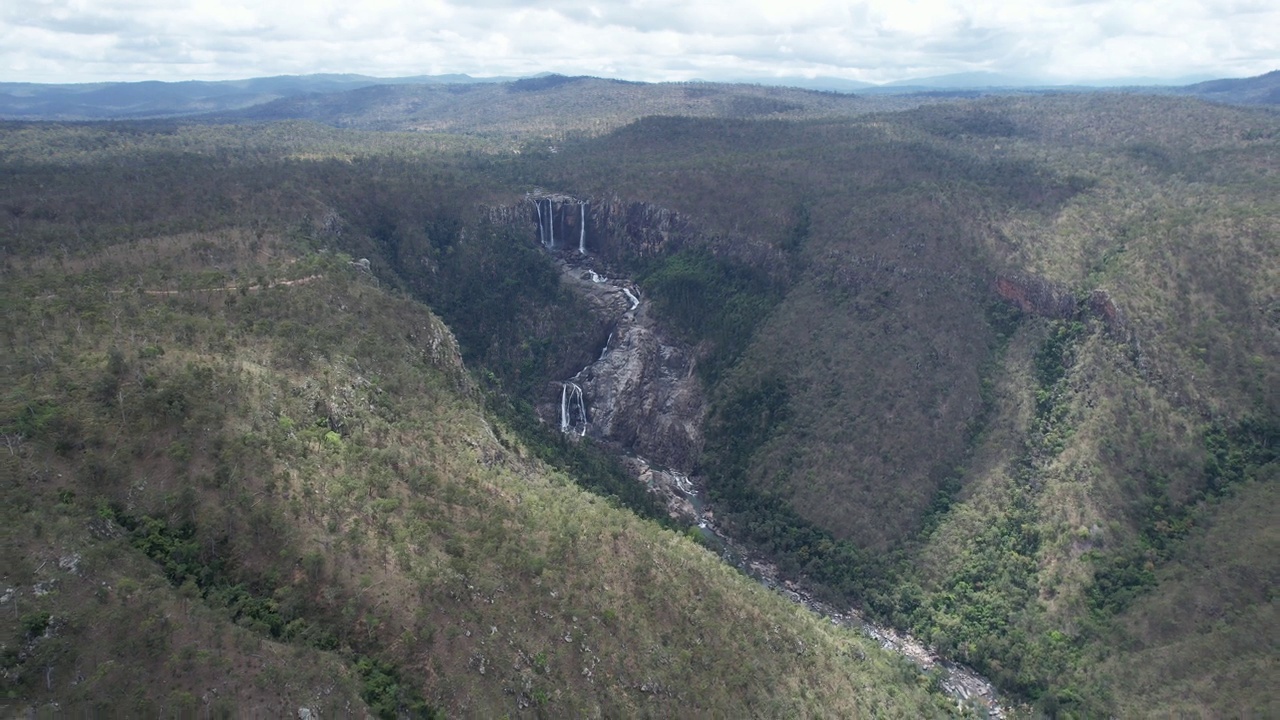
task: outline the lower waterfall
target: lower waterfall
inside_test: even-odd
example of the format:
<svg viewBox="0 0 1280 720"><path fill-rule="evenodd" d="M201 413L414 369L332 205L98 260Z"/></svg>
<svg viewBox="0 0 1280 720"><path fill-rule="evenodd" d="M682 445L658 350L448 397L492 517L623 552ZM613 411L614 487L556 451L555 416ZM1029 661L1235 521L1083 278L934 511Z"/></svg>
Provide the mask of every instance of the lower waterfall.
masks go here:
<svg viewBox="0 0 1280 720"><path fill-rule="evenodd" d="M563 433L579 432L580 436L585 437L587 429L587 418L582 390L580 386L570 381L562 383L562 391L560 421L560 428ZM576 403L576 418L574 413ZM577 428L580 423L580 430Z"/></svg>

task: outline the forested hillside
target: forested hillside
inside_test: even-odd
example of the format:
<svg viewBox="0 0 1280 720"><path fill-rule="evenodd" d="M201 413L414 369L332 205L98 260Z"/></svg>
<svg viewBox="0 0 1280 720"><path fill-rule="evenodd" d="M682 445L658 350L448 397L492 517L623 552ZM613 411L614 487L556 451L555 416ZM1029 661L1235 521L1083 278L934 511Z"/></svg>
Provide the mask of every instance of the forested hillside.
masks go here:
<svg viewBox="0 0 1280 720"><path fill-rule="evenodd" d="M852 596L1052 709L1095 714L1125 708L1211 715L1271 712L1277 697L1260 685L1273 645L1238 642L1252 627L1274 633L1274 552L1242 554L1230 584L1201 554L1212 542L1275 546L1271 525L1223 520L1271 496L1277 437L1277 209L1275 116L1162 98L1099 96L1004 100L935 107L845 124L641 122L593 147L604 169L591 182L627 183L666 205L707 207L706 220L790 257L768 265L786 286L741 357L716 385L702 472L740 534L834 595ZM1180 609L1178 630L1166 618L1178 593L1217 587L1216 599ZM1159 678L1179 663L1195 665L1185 688L1176 692ZM1127 668L1119 677L1096 671L1099 664ZM1157 663L1130 663L1134 650ZM717 284L707 275L686 282Z"/></svg>
<svg viewBox="0 0 1280 720"><path fill-rule="evenodd" d="M741 111L709 104L703 117L640 117L590 104L590 88L570 79L534 87L496 86L491 117L467 135L352 131L293 121L246 126L190 124L4 125L0 146L7 395L3 396L6 587L15 610L5 648L7 703L15 710L53 701L166 711L186 705L272 712L318 703L327 711L539 715L918 716L956 707L930 692L931 679L745 579L698 545L627 470L628 439L566 434L537 414L560 399L565 380L609 351L616 324L565 278L571 260L632 284L663 341L689 355L706 411L682 418L706 439L690 471L719 528L781 574L838 606L853 606L982 671L1012 698L1055 717L1275 715L1276 449L1280 434L1279 120L1275 114L1171 97L1078 94L940 102L895 112ZM414 128L401 90L372 89L356 126ZM542 232L560 192L583 243L549 250ZM135 655L170 683L134 686L108 660ZM104 631L120 625L155 628L138 640ZM642 84L620 89L651 106Z"/></svg>
<svg viewBox="0 0 1280 720"><path fill-rule="evenodd" d="M340 237L323 223L259 215L247 223L242 205L202 230L99 237L102 249L51 247L6 258L3 302L5 362L3 483L5 632L3 704L12 712L251 715L455 716L669 716L730 713L736 716L929 716L952 705L927 690L927 679L862 636L830 625L742 576L683 534L667 529L575 484L610 475L606 460L570 475L537 459L539 453L571 469L592 459L554 433L531 437L539 451L485 408L452 334L427 308L331 247ZM89 200L97 190L82 184L62 197ZM216 183L192 165L191 183Z"/></svg>

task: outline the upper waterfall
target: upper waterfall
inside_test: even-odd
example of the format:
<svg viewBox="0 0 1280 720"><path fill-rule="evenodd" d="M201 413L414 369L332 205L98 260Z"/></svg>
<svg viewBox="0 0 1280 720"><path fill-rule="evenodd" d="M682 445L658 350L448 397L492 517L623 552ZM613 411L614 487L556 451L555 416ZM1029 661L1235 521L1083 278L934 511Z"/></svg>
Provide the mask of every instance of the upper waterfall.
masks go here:
<svg viewBox="0 0 1280 720"><path fill-rule="evenodd" d="M554 250L555 246L554 224L555 218L553 200L548 197L548 214L549 248Z"/></svg>
<svg viewBox="0 0 1280 720"><path fill-rule="evenodd" d="M539 201L535 200L534 204L537 214L537 230L539 243L545 246L546 244L543 233L543 226L541 206Z"/></svg>
<svg viewBox="0 0 1280 720"><path fill-rule="evenodd" d="M578 239L577 248L579 255L587 255L588 230L589 214L591 202L587 199L559 193L549 193L538 189L526 193L525 199L533 204L535 211L534 215L539 243L548 249L555 250L557 240L556 231L557 221L561 230L561 240L567 240L572 237L573 228L576 222ZM562 242L566 250L571 247L568 243ZM578 212L572 211L575 206Z"/></svg>

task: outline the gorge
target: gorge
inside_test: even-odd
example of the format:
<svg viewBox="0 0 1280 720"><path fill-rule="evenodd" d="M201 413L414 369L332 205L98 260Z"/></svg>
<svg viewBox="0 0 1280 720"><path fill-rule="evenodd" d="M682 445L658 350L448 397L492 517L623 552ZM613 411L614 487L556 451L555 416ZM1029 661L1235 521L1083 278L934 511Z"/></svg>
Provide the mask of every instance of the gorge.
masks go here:
<svg viewBox="0 0 1280 720"><path fill-rule="evenodd" d="M564 283L587 299L590 307L612 329L596 360L559 384L559 431L602 442L618 451L633 478L663 502L671 519L698 529L705 544L716 550L727 563L779 594L838 625L859 631L914 664L923 673L934 672L939 687L956 702L957 709L993 718L1004 718L1007 710L993 684L970 667L943 658L902 629L879 625L857 609L842 610L815 597L799 577L785 578L768 558L727 534L715 521L715 509L697 489L702 480L689 474L700 460L707 407L691 349L673 341L631 289L634 283L616 276L617 270L593 265L580 240L578 258L541 241L544 219L550 220L575 204L580 210L578 230L580 238L587 237L586 203L563 194L546 197L546 211L541 210L541 198L535 197L537 239L554 257ZM645 214L669 218L671 213L659 209ZM607 234L607 227L593 228L593 238Z"/></svg>

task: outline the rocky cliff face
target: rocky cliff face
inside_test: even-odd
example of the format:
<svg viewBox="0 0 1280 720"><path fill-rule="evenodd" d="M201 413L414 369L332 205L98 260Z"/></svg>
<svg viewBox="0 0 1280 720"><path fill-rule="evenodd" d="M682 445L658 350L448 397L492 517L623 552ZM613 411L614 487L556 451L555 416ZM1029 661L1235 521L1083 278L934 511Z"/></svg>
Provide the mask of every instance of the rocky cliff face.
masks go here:
<svg viewBox="0 0 1280 720"><path fill-rule="evenodd" d="M676 250L688 243L703 239L703 234L688 217L675 211L648 203L625 201L618 197L579 197L556 193L532 192L518 204L485 208L484 215L492 222L527 228L542 246L560 253L590 254L602 267L620 267L637 260Z"/></svg>
<svg viewBox="0 0 1280 720"><path fill-rule="evenodd" d="M994 288L997 294L1005 300L1017 305L1022 312L1057 319L1068 319L1075 315L1078 301L1070 291L1043 279L1035 277L1016 277L1000 276L995 279Z"/></svg>
<svg viewBox="0 0 1280 720"><path fill-rule="evenodd" d="M693 374L694 362L688 350L668 341L645 317L646 309L642 306L619 322L611 344L600 360L585 369L582 381L587 401L594 410L592 430L602 436L666 466L686 469L691 468L702 448L702 425L705 403L700 384Z"/></svg>
<svg viewBox="0 0 1280 720"><path fill-rule="evenodd" d="M994 290L1003 299L1017 305L1022 312L1057 319L1081 318L1090 314L1098 318L1115 338L1123 340L1129 339L1128 327L1124 316L1105 289L1095 289L1082 301L1069 290L1044 279L1030 276L1017 277L999 276L994 280Z"/></svg>

